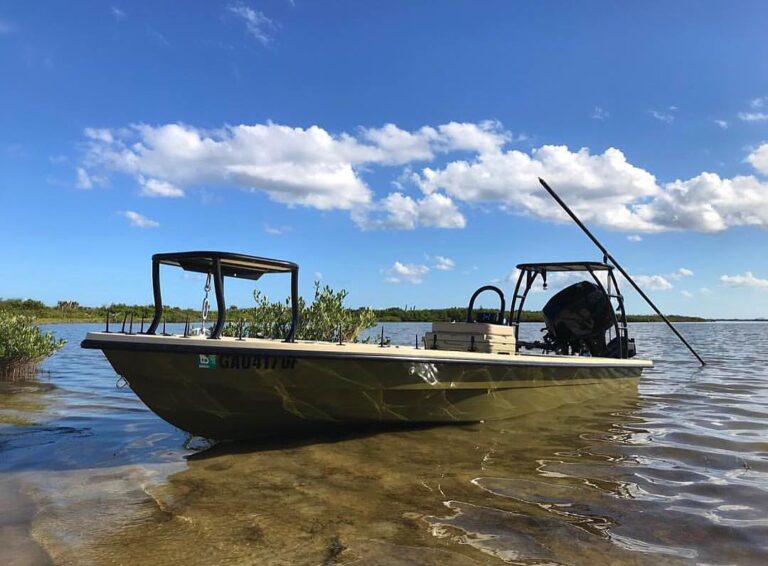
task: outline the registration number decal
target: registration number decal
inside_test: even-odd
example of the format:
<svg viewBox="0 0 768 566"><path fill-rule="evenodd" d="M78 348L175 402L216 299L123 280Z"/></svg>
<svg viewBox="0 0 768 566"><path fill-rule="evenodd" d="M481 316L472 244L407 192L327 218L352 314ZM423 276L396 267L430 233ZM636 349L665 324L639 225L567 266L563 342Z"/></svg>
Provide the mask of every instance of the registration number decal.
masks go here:
<svg viewBox="0 0 768 566"><path fill-rule="evenodd" d="M260 355L254 355L243 354L239 355L219 355L219 369L257 369L261 370L288 369L294 369L297 363L297 359L293 357L279 357Z"/></svg>

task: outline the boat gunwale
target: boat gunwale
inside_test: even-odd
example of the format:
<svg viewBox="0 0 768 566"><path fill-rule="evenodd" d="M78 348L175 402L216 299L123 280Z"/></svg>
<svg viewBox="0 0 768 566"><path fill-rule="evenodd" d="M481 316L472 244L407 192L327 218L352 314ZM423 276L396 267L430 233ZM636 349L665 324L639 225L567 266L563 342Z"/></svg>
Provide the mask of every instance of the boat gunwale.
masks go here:
<svg viewBox="0 0 768 566"><path fill-rule="evenodd" d="M324 350L302 349L302 345L318 346L332 348L346 345L330 343L302 342L285 343L289 348L277 345L285 342L279 341L249 342L249 345L238 344L234 339L226 341L174 336L108 334L101 332L89 332L80 347L87 349L143 351L200 354L260 355L280 357L316 358L321 359L428 363L447 363L476 365L539 366L589 368L653 368L653 361L642 359L596 358L576 356L476 353L462 352L447 350L432 350L416 349L411 346L388 346L385 352L336 352ZM189 340L189 343L179 343L178 340ZM441 356L450 351L453 355ZM173 342L162 342L172 338ZM369 346L359 344L353 346ZM425 352L440 352L433 354Z"/></svg>

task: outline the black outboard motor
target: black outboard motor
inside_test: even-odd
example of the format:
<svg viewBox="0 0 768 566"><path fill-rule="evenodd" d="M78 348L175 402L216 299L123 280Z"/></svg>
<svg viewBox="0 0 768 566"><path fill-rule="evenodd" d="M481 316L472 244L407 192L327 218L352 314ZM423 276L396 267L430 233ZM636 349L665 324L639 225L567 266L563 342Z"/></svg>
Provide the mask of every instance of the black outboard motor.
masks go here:
<svg viewBox="0 0 768 566"><path fill-rule="evenodd" d="M543 309L547 332L543 339L548 348L559 354L579 354L588 351L590 355L602 357L620 357L617 340L612 340L610 344L606 344L606 331L615 324L610 300L604 290L594 283L584 280L560 291L549 300Z"/></svg>

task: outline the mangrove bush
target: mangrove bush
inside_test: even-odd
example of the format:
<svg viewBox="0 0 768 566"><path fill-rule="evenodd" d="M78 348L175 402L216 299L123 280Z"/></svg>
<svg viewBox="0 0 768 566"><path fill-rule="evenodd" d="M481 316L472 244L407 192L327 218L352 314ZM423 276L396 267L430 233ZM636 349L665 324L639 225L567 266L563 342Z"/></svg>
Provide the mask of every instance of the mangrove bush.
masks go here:
<svg viewBox="0 0 768 566"><path fill-rule="evenodd" d="M374 311L367 308L351 309L344 306L344 302L349 293L345 290L335 291L329 286L322 286L316 281L313 301L308 304L303 298L299 297L299 322L296 338L302 340L335 341L341 339L345 341L356 341L362 331L376 324L376 317ZM236 311L244 321L243 335L251 337L285 338L290 330L292 318L290 299L280 302L272 302L259 290L254 291L255 307ZM231 320L225 329L225 335L235 335L237 331L237 323Z"/></svg>
<svg viewBox="0 0 768 566"><path fill-rule="evenodd" d="M51 332L43 332L35 325L32 317L10 313L4 310L0 310L0 378L15 380L33 377L40 362L64 346L65 341L56 339Z"/></svg>

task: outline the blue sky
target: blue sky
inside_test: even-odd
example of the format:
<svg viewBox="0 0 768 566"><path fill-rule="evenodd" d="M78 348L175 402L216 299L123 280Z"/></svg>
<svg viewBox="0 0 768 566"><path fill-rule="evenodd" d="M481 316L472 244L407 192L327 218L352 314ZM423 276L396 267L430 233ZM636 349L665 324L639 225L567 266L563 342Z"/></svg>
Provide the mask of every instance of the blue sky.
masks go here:
<svg viewBox="0 0 768 566"><path fill-rule="evenodd" d="M666 312L726 317L768 317L768 68L768 6L763 2L442 2L319 2L267 0L246 2L0 2L0 201L6 245L0 277L0 296L77 300L84 304L150 301L149 257L160 250L220 249L293 260L302 266L302 290L309 293L313 277L349 290L352 305L435 307L464 304L475 287L494 281L509 289L507 279L519 262L600 258L590 242L562 218L535 181L538 174L550 180ZM202 281L168 271L166 298L170 304L198 305ZM275 299L287 294L287 282L276 276L262 286ZM231 303L249 305L249 285L233 285ZM631 312L649 312L639 299L629 296Z"/></svg>

